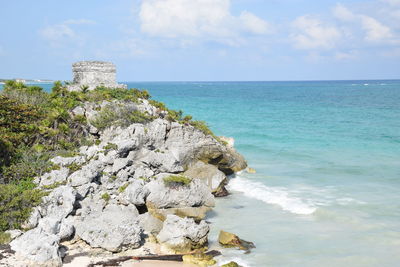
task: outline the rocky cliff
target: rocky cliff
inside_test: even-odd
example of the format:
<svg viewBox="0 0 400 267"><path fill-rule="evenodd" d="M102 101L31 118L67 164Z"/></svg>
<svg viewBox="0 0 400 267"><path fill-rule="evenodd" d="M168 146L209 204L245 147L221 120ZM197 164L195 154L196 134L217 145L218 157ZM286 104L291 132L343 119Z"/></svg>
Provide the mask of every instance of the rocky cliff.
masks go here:
<svg viewBox="0 0 400 267"><path fill-rule="evenodd" d="M207 211L211 210L215 204L214 197L227 194L224 186L228 181L228 175L246 168L246 161L228 143L222 142L187 123L167 120L167 112L152 105L145 98L137 102L106 101L99 103L86 103L70 111L71 115L84 117L90 122L96 121L105 109L117 110L121 107L144 113L153 120L119 126L115 123L104 127L95 127L95 123L89 124L87 131L97 139L94 145L80 147L79 154L69 157L58 156L50 159L57 168L36 178L35 183L47 193L40 206L35 207L30 217L23 226L26 232L13 231L12 235L15 239L9 244L14 252L14 264L38 266L60 266L72 249L80 246L105 252L116 253L126 250L139 248L150 242L158 243L162 251L172 253L185 253L205 246L210 225L204 221Z"/></svg>

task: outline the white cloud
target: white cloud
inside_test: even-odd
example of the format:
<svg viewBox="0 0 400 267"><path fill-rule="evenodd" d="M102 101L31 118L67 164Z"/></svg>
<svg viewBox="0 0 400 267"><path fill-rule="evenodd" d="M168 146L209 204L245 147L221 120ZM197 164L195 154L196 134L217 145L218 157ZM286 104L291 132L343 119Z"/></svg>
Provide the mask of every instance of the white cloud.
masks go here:
<svg viewBox="0 0 400 267"><path fill-rule="evenodd" d="M337 52L335 55L335 59L338 60L342 61L343 60L348 60L356 58L358 55L358 51L352 50L354 51L344 52Z"/></svg>
<svg viewBox="0 0 400 267"><path fill-rule="evenodd" d="M262 19L247 11L243 11L240 16L239 19L240 19L245 30L246 30L255 34L266 34L271 32L272 28L269 24L269 23Z"/></svg>
<svg viewBox="0 0 400 267"><path fill-rule="evenodd" d="M41 30L40 32L42 36L51 42L56 42L59 40L67 38L74 38L76 35L74 31L67 25L63 24L58 24L56 25L48 26Z"/></svg>
<svg viewBox="0 0 400 267"><path fill-rule="evenodd" d="M317 18L312 17L308 15L306 15L297 18L292 24L293 28L295 29L296 33L291 34L291 38L294 42L294 46L299 49L331 49L335 47L337 42L339 41L342 35L340 31L334 26L327 25L325 24Z"/></svg>
<svg viewBox="0 0 400 267"><path fill-rule="evenodd" d="M171 38L191 39L196 38L210 39L233 44L241 39L241 34L249 33L252 34L267 34L270 30L270 26L266 21L247 11L243 11L239 17L233 16L230 12L230 0L143 0L141 6L139 14L142 32L146 33L153 36Z"/></svg>
<svg viewBox="0 0 400 267"><path fill-rule="evenodd" d="M78 34L74 28L77 25L91 25L96 23L90 20L84 19L79 19L75 20L71 19L72 20L67 20L59 24L47 26L39 31L40 35L49 42L51 46L55 47L59 47L72 42L79 45L83 42L84 37Z"/></svg>
<svg viewBox="0 0 400 267"><path fill-rule="evenodd" d="M355 23L358 23L361 27L364 32L364 40L371 42L393 42L394 35L390 27L385 25L373 17L362 14L357 14L353 12L346 7L340 4L338 4L333 10L334 16L341 21L351 23L353 27ZM387 2L399 2L396 0L392 0L390 1L384 1Z"/></svg>
<svg viewBox="0 0 400 267"><path fill-rule="evenodd" d="M357 16L346 7L341 4L337 4L333 9L333 12L334 16L340 20L345 21L351 21L355 20Z"/></svg>
<svg viewBox="0 0 400 267"><path fill-rule="evenodd" d="M63 24L76 25L82 25L86 24L87 25L91 25L96 24L96 22L91 20L85 19L69 19L71 20L67 20L63 22Z"/></svg>
<svg viewBox="0 0 400 267"><path fill-rule="evenodd" d="M360 15L362 26L366 33L365 38L365 40L374 42L378 42L384 40L388 40L394 37L392 32L390 28L382 24L382 23L375 19L371 17L364 15Z"/></svg>
<svg viewBox="0 0 400 267"><path fill-rule="evenodd" d="M400 0L381 0L381 2L383 2L392 6L400 6Z"/></svg>

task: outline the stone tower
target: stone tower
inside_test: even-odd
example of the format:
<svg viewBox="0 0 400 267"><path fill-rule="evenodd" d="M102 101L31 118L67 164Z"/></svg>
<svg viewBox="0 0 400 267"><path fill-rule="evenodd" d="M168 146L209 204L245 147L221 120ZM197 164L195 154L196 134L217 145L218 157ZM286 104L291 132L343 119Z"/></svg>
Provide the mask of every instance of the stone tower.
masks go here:
<svg viewBox="0 0 400 267"><path fill-rule="evenodd" d="M72 68L73 74L73 83L67 87L71 91L77 91L82 90L83 86L88 86L88 90L92 90L99 86L103 86L111 88L127 88L127 86L123 84L118 84L116 81L116 68L114 64L110 62L94 61L81 61L73 64Z"/></svg>

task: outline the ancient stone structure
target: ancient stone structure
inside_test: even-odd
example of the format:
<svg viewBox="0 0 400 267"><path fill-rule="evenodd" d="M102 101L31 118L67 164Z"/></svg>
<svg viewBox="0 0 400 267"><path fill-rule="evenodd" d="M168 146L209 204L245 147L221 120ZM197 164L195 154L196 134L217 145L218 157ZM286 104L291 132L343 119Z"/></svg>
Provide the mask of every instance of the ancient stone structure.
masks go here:
<svg viewBox="0 0 400 267"><path fill-rule="evenodd" d="M123 84L118 84L116 81L116 68L114 64L110 62L94 61L83 61L74 63L72 68L73 72L73 83L67 87L71 91L79 91L86 87L88 90L92 90L99 86L103 86L111 88L126 88L127 86Z"/></svg>

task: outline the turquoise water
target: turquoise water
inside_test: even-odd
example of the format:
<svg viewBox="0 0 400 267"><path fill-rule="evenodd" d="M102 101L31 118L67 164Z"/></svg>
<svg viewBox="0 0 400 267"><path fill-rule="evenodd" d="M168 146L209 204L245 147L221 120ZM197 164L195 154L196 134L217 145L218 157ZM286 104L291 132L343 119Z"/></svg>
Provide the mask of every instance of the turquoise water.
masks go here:
<svg viewBox="0 0 400 267"><path fill-rule="evenodd" d="M169 107L182 110L198 119L207 121L216 134L234 137L236 149L246 157L250 166L257 170L256 174L241 173L231 180L229 188L233 195L217 201L217 206L208 219L212 224L211 246L215 246L219 229L235 232L244 239L254 242L257 247L250 255L234 250L226 250L222 261L235 259L244 266L399 266L400 260L400 81L333 81L329 82L190 82L128 83L129 87L148 89L153 97L166 103Z"/></svg>
<svg viewBox="0 0 400 267"><path fill-rule="evenodd" d="M225 82L151 83L130 83L130 87L147 88L156 99L163 101L173 108L181 109L199 119L206 120L217 134L235 137L237 150L245 156L250 166L257 170L256 174L241 173L231 180L229 188L233 194L228 198L218 200L216 209L209 219L212 224L212 247L215 243L219 229L235 232L243 238L254 242L257 247L250 255L228 249L223 260L235 259L247 266L399 266L400 260L400 81L344 81L340 82Z"/></svg>

